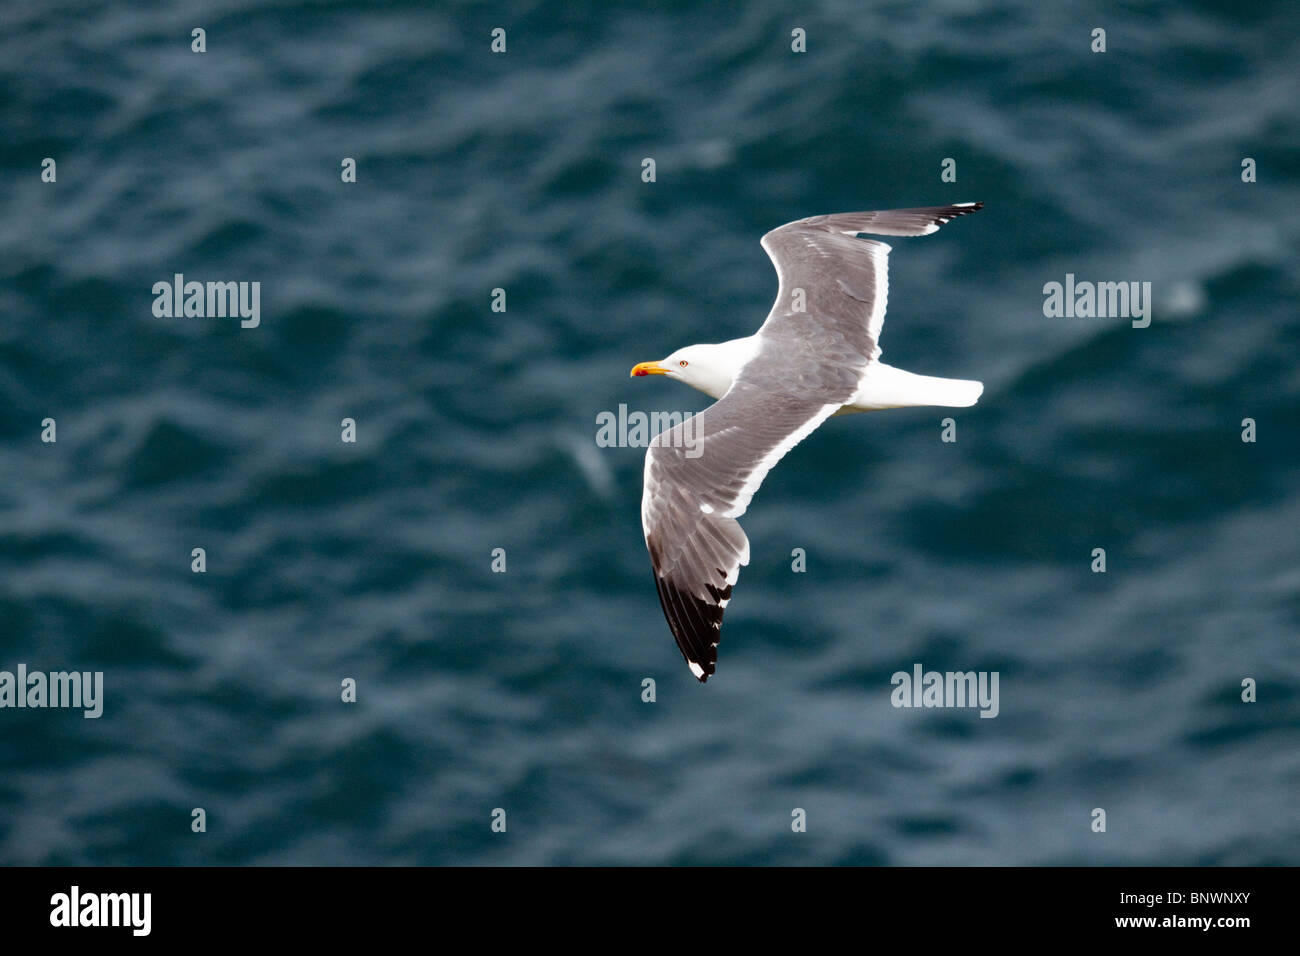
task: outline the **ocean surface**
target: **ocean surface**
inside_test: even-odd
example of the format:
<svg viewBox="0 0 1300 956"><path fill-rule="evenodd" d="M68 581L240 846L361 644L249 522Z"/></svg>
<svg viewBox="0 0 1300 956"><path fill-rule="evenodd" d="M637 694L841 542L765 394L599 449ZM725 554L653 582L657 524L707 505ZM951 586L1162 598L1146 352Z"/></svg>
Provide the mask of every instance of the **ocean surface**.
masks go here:
<svg viewBox="0 0 1300 956"><path fill-rule="evenodd" d="M103 671L103 711L0 708L0 864L781 864L1300 864L1300 166L1300 8L1291 2L646 4L217 2L2 4L0 17L0 671ZM710 400L678 383L627 375L632 364L756 330L776 294L776 277L757 239L776 225L813 214L981 200L987 207L923 239L894 239L884 359L906 370L985 381L974 409L902 409L829 421L773 470L742 521L753 546L724 623L717 676L701 686L688 673L661 614L639 523L643 448L597 445L601 412L698 411ZM1151 320L1045 317L1044 284L1075 280L1151 282ZM924 670L997 673L1000 710L894 708L891 674ZM260 318L156 316L153 286L185 279L260 283Z"/></svg>

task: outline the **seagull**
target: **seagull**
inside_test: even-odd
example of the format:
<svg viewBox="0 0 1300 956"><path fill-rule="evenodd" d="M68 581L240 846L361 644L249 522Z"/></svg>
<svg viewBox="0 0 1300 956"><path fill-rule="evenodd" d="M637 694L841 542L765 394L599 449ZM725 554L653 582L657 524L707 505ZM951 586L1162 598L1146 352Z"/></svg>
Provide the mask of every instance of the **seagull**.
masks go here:
<svg viewBox="0 0 1300 956"><path fill-rule="evenodd" d="M647 449L641 510L643 530L664 615L692 674L702 683L715 673L721 624L741 567L749 563L749 542L738 521L769 471L796 445L833 415L915 406L970 407L983 392L983 383L913 374L881 363L879 342L886 306L888 244L857 235L918 236L934 233L951 219L979 211L983 202L943 206L824 215L794 221L766 233L760 241L777 271L779 287L775 304L755 335L716 344L698 344L679 349L660 361L636 364L630 376L663 375L683 382L718 400L700 413L657 435Z"/></svg>

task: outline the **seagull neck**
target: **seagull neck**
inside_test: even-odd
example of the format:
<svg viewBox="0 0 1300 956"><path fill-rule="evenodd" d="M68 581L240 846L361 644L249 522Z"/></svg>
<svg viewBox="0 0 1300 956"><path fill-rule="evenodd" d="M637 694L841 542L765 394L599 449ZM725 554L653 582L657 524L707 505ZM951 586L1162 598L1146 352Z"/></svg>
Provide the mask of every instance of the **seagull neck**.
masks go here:
<svg viewBox="0 0 1300 956"><path fill-rule="evenodd" d="M728 370L728 376L727 389L729 390L745 365L758 354L761 346L757 334L722 343L726 351Z"/></svg>
<svg viewBox="0 0 1300 956"><path fill-rule="evenodd" d="M741 370L758 353L759 345L756 335L715 344L695 347L700 350L700 357L688 376L682 376L688 384L715 399L720 399L728 392Z"/></svg>
<svg viewBox="0 0 1300 956"><path fill-rule="evenodd" d="M721 343L718 347L733 381L743 367L758 353L760 346L757 334Z"/></svg>

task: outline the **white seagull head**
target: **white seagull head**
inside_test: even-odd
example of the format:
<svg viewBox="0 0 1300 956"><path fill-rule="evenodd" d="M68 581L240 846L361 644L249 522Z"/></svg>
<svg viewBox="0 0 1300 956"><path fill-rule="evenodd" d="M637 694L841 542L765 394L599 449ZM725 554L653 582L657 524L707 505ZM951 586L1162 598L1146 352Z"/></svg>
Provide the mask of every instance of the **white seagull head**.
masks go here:
<svg viewBox="0 0 1300 956"><path fill-rule="evenodd" d="M663 360L638 363L631 371L631 376L664 375L682 382L716 399L721 398L731 387L740 369L751 356L750 350L737 348L733 341L719 344L696 344L679 349Z"/></svg>

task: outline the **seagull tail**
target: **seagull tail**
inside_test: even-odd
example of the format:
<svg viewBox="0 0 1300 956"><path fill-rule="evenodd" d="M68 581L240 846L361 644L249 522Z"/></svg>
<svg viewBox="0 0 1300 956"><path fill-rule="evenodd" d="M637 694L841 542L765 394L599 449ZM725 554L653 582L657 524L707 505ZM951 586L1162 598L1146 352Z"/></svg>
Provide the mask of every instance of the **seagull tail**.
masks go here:
<svg viewBox="0 0 1300 956"><path fill-rule="evenodd" d="M848 410L860 411L919 406L968 407L975 405L984 388L983 382L919 375L878 363L868 369L858 392L848 406Z"/></svg>

